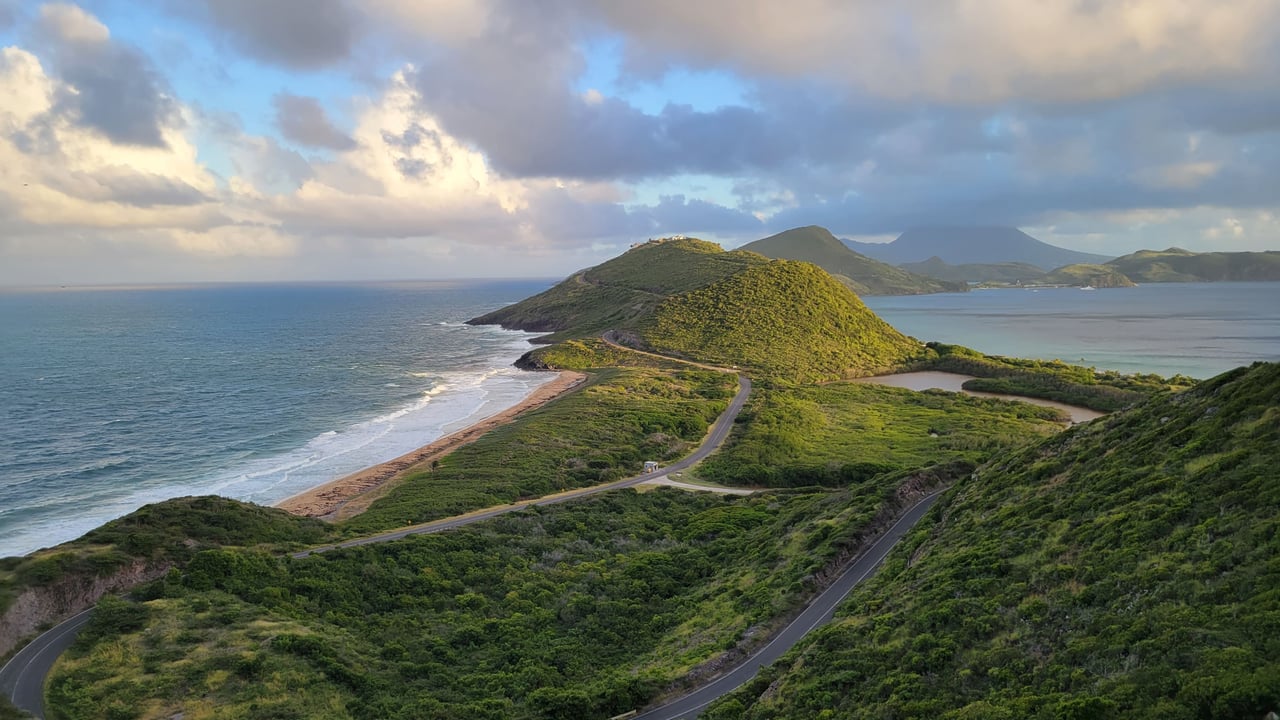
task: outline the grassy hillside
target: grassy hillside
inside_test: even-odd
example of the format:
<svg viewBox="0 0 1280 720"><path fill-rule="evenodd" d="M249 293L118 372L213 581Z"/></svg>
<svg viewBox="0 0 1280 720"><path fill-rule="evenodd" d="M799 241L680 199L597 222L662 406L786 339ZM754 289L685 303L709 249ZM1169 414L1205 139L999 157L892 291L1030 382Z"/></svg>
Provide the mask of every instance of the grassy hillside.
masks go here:
<svg viewBox="0 0 1280 720"><path fill-rule="evenodd" d="M1007 283L1035 281L1045 274L1045 270L1034 265L1016 262L980 264L982 263L950 264L936 256L924 261L900 264L901 268L920 275L956 282L996 282Z"/></svg>
<svg viewBox="0 0 1280 720"><path fill-rule="evenodd" d="M738 250L755 252L770 258L795 260L813 263L835 276L860 295L903 295L963 291L968 289L964 282L949 282L932 277L926 277L865 256L851 250L824 228L816 226L807 226L786 231L745 245Z"/></svg>
<svg viewBox="0 0 1280 720"><path fill-rule="evenodd" d="M711 423L724 410L736 391L737 379L726 373L682 367L672 370L638 367L596 371L586 387L528 414L518 422L499 427L439 460L434 466L410 472L363 513L339 525L345 534L365 534L580 487L602 483L638 474L645 460L670 461L683 456L701 441Z"/></svg>
<svg viewBox="0 0 1280 720"><path fill-rule="evenodd" d="M779 260L738 273L723 281L664 301L657 309L653 322L643 330L643 338L658 351L726 365L739 365L769 377L799 382L865 375L898 366L921 351L920 346L875 316L850 290L821 269L808 263Z"/></svg>
<svg viewBox="0 0 1280 720"><path fill-rule="evenodd" d="M643 243L618 257L574 275L544 292L469 321L473 324L497 324L507 328L552 333L548 340L588 337L610 329L622 330L633 329L649 318L657 304L670 295L688 291L723 279L747 267L764 264L767 259L748 253L723 251L718 245L695 239L683 238Z"/></svg>
<svg viewBox="0 0 1280 720"><path fill-rule="evenodd" d="M884 473L904 472L935 464L960 463L972 467L1000 451L1054 434L1062 429L1058 410L1024 403L985 399L941 391L922 392L851 382L778 389L756 388L725 448L701 464L696 473L704 479L731 485L788 487L818 485L841 487Z"/></svg>
<svg viewBox="0 0 1280 720"><path fill-rule="evenodd" d="M879 574L853 592L834 624L812 636L774 668L707 714L715 720L730 718L1131 718L1172 719L1259 718L1280 708L1280 485L1275 471L1280 462L1280 364L1256 364L1058 435L1035 446L999 457L956 488L888 560Z"/></svg>
<svg viewBox="0 0 1280 720"><path fill-rule="evenodd" d="M1177 248L1170 248L1163 251L1144 250L1112 260L1107 264L1138 282L1261 281L1280 281L1280 251L1252 252L1225 252L1195 253Z"/></svg>
<svg viewBox="0 0 1280 720"><path fill-rule="evenodd" d="M27 588L50 585L63 581L107 576L123 568L137 564L163 565L183 562L204 548L231 546L267 546L285 548L320 542L330 535L328 528L320 521L295 517L281 511L214 496L178 498L146 506L130 514L107 523L76 540L20 557L0 558L0 611L5 610L16 596Z"/></svg>
<svg viewBox="0 0 1280 720"><path fill-rule="evenodd" d="M49 700L63 718L351 718L467 720L560 720L610 717L643 705L661 689L711 658L768 634L765 629L821 586L828 566L857 546L888 505L897 501L897 485L865 483L853 490L778 492L740 499L660 488L643 494L625 490L581 502L517 513L457 531L344 550L298 560L255 553L213 550L199 554L187 567L145 588L136 602L103 602L81 640L62 658L49 683Z"/></svg>
<svg viewBox="0 0 1280 720"><path fill-rule="evenodd" d="M1116 268L1109 265L1085 264L1074 264L1058 268L1046 274L1037 280L1038 284L1088 286L1100 288L1132 287L1135 283Z"/></svg>

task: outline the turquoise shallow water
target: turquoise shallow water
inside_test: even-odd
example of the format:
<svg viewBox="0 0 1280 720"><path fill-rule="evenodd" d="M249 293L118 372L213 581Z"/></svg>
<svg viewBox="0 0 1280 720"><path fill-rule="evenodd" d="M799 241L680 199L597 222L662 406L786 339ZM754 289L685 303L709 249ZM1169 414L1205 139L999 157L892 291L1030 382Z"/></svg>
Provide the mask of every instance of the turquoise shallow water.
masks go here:
<svg viewBox="0 0 1280 720"><path fill-rule="evenodd" d="M897 297L864 297L867 305L899 330L922 340L961 344L990 354L1045 359L1051 359L1125 372L1154 372L1162 375L1183 374L1203 379L1257 360L1280 361L1280 282L1263 283L1150 284L1137 287L1086 291L1074 288L977 290L966 293Z"/></svg>
<svg viewBox="0 0 1280 720"><path fill-rule="evenodd" d="M0 532L0 556L20 554L69 539L149 502L182 495L215 493L266 504L401 454L514 404L551 376L515 370L510 364L529 347L530 334L463 325L461 321L545 289L547 281L491 283L432 282L365 285L308 285L0 292Z"/></svg>

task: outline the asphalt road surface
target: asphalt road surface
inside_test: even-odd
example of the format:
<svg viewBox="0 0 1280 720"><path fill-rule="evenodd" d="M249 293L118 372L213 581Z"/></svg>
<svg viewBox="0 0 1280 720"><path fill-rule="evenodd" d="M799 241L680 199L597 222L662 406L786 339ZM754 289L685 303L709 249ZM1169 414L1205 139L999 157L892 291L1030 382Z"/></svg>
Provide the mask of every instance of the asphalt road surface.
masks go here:
<svg viewBox="0 0 1280 720"><path fill-rule="evenodd" d="M38 718L44 718L43 697L43 687L45 679L57 658L72 644L81 628L89 621L91 610L85 610L42 634L13 656L0 671L0 692L4 692L18 708L24 710Z"/></svg>
<svg viewBox="0 0 1280 720"><path fill-rule="evenodd" d="M765 646L740 666L679 699L636 716L632 720L685 720L697 717L707 705L742 686L754 678L759 669L775 662L809 632L831 620L836 607L858 583L872 574L897 543L924 515L939 497L942 491L937 491L921 500L909 510L866 552L845 570L843 574L827 589L809 604L804 611Z"/></svg>
<svg viewBox="0 0 1280 720"><path fill-rule="evenodd" d="M665 477L669 474L684 470L704 459L718 448L727 437L737 416L748 398L752 385L750 379L739 374L739 390L727 408L713 424L705 440L695 452L681 460L652 473L643 474L610 483L589 487L482 511L459 517L448 518L380 534L309 549L293 555L298 558L342 548L392 541L413 535L433 533L460 527L529 507L553 505L604 492L637 485Z"/></svg>
<svg viewBox="0 0 1280 720"><path fill-rule="evenodd" d="M700 447L692 454L658 472L645 474L607 484L571 491L550 497L532 500L372 536L352 540L295 553L293 557L302 557L335 549L390 541L413 535L438 532L471 524L500 515L538 505L552 505L599 493L640 484L686 469L705 458L719 447L727 437L751 390L751 380L740 374L738 392L725 410L715 422ZM4 692L16 706L43 719L43 684L55 661L74 640L78 632L89 619L91 608L76 615L39 636L15 655L0 671L0 692Z"/></svg>

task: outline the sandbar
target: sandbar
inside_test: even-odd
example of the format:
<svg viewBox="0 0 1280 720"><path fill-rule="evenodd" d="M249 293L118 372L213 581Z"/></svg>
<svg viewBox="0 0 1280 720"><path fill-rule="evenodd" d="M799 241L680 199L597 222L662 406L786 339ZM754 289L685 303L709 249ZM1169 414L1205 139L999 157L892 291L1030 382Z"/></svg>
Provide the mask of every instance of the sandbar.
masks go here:
<svg viewBox="0 0 1280 720"><path fill-rule="evenodd" d="M335 520L358 514L369 502L358 502L363 499L373 500L368 496L411 470L440 458L524 413L541 406L581 385L587 377L584 373L562 370L555 379L538 387L518 404L483 419L463 429L447 435L404 455L310 489L276 503L276 507L295 515Z"/></svg>

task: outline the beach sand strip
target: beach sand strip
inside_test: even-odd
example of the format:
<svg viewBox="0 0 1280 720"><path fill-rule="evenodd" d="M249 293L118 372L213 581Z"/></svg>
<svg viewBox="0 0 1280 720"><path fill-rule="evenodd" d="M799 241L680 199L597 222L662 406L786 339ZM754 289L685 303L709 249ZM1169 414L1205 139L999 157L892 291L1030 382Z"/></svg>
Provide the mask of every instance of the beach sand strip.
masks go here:
<svg viewBox="0 0 1280 720"><path fill-rule="evenodd" d="M556 378L538 387L520 403L404 455L313 488L278 502L275 506L295 515L333 520L344 519L360 513L377 496L381 496L391 483L417 467L437 460L524 413L540 407L580 386L586 379L586 374L563 370Z"/></svg>

